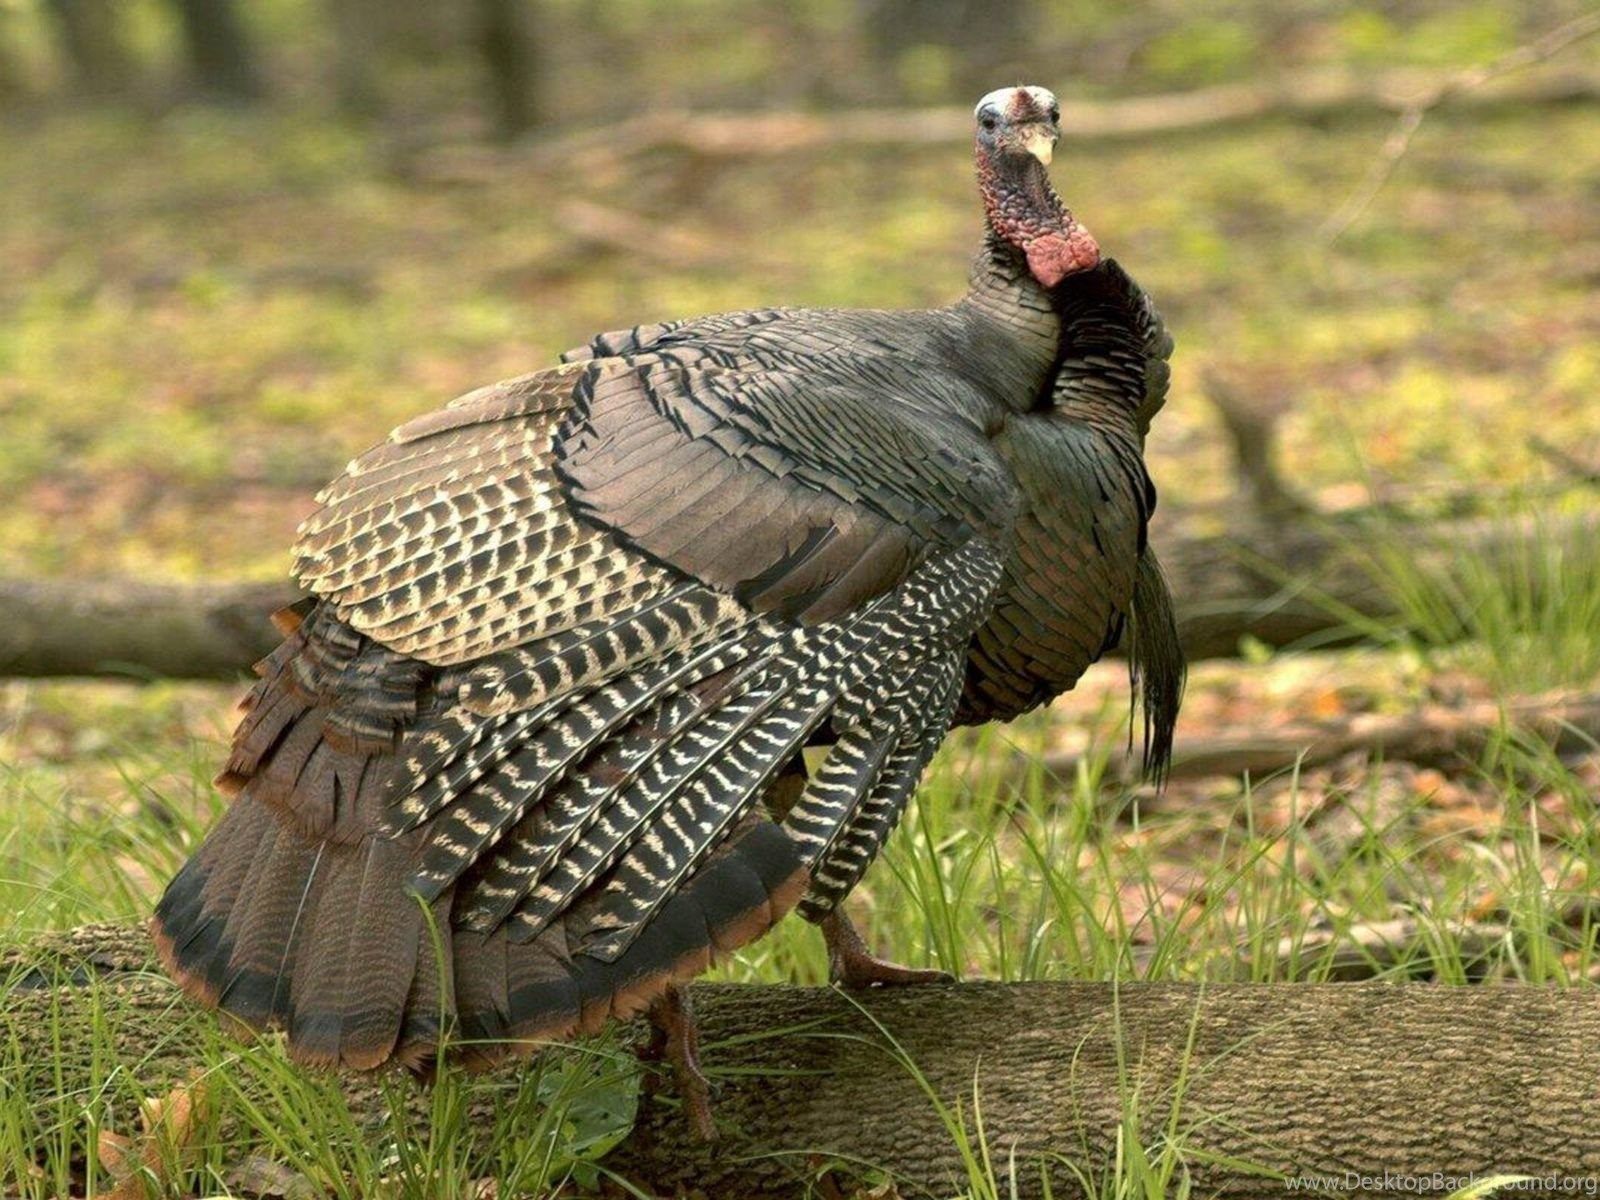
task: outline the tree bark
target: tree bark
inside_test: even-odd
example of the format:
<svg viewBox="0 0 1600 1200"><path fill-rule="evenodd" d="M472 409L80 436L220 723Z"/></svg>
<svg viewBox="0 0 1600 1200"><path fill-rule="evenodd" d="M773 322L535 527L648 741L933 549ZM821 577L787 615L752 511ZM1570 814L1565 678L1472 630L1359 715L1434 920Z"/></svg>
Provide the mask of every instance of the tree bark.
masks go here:
<svg viewBox="0 0 1600 1200"><path fill-rule="evenodd" d="M165 584L42 580L0 581L0 675L27 676L127 674L188 678L235 678L278 643L266 615L298 597L288 584ZM1228 534L1178 539L1154 537L1175 596L1182 643L1190 660L1235 656L1245 636L1275 648L1313 640L1318 645L1347 644L1363 637L1361 622L1389 623L1395 617L1395 600L1363 557L1365 536L1357 523L1305 516L1286 516L1275 522L1251 522ZM1570 544L1573 554L1592 555L1600 539L1600 512L1543 521L1537 530L1524 521L1476 518L1405 527L1416 571L1444 571L1465 555L1505 562L1508 573L1518 570L1517 550L1534 537Z"/></svg>
<svg viewBox="0 0 1600 1200"><path fill-rule="evenodd" d="M236 102L248 102L259 98L264 91L251 42L233 0L172 0L181 19L192 80L202 92L214 97Z"/></svg>
<svg viewBox="0 0 1600 1200"><path fill-rule="evenodd" d="M1230 985L1039 983L930 986L850 997L825 989L698 987L694 992L709 1069L726 1075L716 1098L718 1120L732 1131L727 1146L706 1151L690 1144L675 1109L649 1108L611 1165L660 1195L698 1186L708 1196L795 1197L811 1151L838 1160L879 1165L910 1183L902 1193L951 1194L967 1179L955 1138L928 1093L962 1115L974 1140L979 1116L1003 1197L1013 1159L1020 1196L1040 1196L1045 1173L1055 1197L1081 1195L1072 1167L1096 1178L1112 1163L1126 1113L1153 1154L1167 1132L1202 1195L1283 1197L1283 1177L1522 1173L1586 1178L1600 1174L1599 996L1580 991L1369 984Z"/></svg>
<svg viewBox="0 0 1600 1200"><path fill-rule="evenodd" d="M123 94L132 86L134 75L133 63L123 37L121 15L115 0L49 0L47 7L63 58L70 64L79 92L94 96Z"/></svg>
<svg viewBox="0 0 1600 1200"><path fill-rule="evenodd" d="M511 141L535 128L539 119L539 83L538 44L532 29L531 0L476 0L477 45L486 73L486 94L495 119L496 132L502 141Z"/></svg>
<svg viewBox="0 0 1600 1200"><path fill-rule="evenodd" d="M339 106L349 117L368 118L378 115L382 108L382 91L376 67L384 41L381 11L374 0L329 0L327 6L335 40L334 83Z"/></svg>
<svg viewBox="0 0 1600 1200"><path fill-rule="evenodd" d="M5 8L0 8L0 103L7 103L27 97L31 90L31 81L26 75L16 49L14 32L19 14Z"/></svg>
<svg viewBox="0 0 1600 1200"><path fill-rule="evenodd" d="M985 1143L1004 1196L1014 1162L1018 1195L1039 1196L1045 1172L1056 1197L1081 1195L1074 1167L1093 1179L1107 1172L1126 1124L1153 1154L1169 1142L1202 1195L1282 1198L1285 1176L1332 1176L1348 1190L1352 1175L1390 1179L1376 1194L1417 1194L1419 1176L1516 1173L1584 1180L1600 1174L1600 994L1578 989L1372 984L1221 985L1061 983L978 983L881 990L849 996L824 988L698 985L692 991L722 1141L707 1148L690 1140L674 1105L646 1102L629 1137L606 1163L653 1195L696 1194L764 1200L799 1196L825 1163L846 1187L864 1164L892 1173L904 1195L950 1194L967 1180L951 1121ZM119 1061L148 1093L188 1078L200 1037L181 1032L184 1021L203 1021L149 965L149 947L141 931L100 925L0 954L10 990L0 1008L0 1038L26 1078L12 1081L40 1098L89 1087L109 1066L87 1053L91 1023L110 1029ZM359 1125L387 1103L369 1077L349 1078L346 1095ZM493 1087L475 1092L476 1103L489 1104Z"/></svg>

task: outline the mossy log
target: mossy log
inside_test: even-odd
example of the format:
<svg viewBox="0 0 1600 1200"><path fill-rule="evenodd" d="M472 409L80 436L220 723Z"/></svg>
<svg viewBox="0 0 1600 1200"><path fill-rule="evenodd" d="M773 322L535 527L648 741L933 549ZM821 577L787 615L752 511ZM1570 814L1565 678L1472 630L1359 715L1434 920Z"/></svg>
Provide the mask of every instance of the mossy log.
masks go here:
<svg viewBox="0 0 1600 1200"><path fill-rule="evenodd" d="M1375 1193L1418 1194L1419 1182L1507 1173L1600 1180L1600 993L1574 989L1373 984L1199 985L1064 983L938 985L851 995L823 988L698 985L692 990L722 1140L708 1147L694 1142L670 1103L645 1104L631 1133L606 1164L653 1194L776 1198L801 1196L829 1165L845 1195L865 1164L894 1177L903 1196L954 1194L967 1180L955 1126L982 1140L1005 1195L1014 1168L1019 1196L1039 1196L1047 1173L1054 1197L1080 1195L1077 1171L1094 1180L1108 1169L1120 1137L1135 1128L1146 1148L1170 1143L1202 1195L1282 1197L1287 1177L1332 1176L1348 1189L1364 1176ZM143 932L100 925L14 950L10 985L0 1010L0 1042L11 1042L14 1062L40 1065L25 1088L70 1089L90 1067L75 1054L75 1029L93 1020L111 1028L117 1054L152 1090L185 1077L200 1038L181 1035L183 1001L151 967ZM346 1081L354 1115L384 1102L368 1076Z"/></svg>

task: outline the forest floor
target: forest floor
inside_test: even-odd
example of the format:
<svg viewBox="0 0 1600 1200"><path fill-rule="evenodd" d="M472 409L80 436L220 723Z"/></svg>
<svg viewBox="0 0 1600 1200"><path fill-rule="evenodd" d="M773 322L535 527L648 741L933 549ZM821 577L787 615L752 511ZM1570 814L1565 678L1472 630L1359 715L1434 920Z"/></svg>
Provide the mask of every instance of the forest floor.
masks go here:
<svg viewBox="0 0 1600 1200"><path fill-rule="evenodd" d="M158 122L80 114L0 131L0 455L0 573L277 578L315 487L392 425L475 385L535 368L602 327L760 303L926 306L958 292L978 218L963 148L806 154L749 164L665 154L567 169L513 156L475 159L469 172L385 153L339 128L297 117L183 113ZM1063 153L1054 174L1071 206L1159 302L1179 342L1172 395L1149 448L1163 503L1159 539L1227 526L1234 486L1207 384L1281 410L1282 468L1299 493L1324 509L1395 500L1423 514L1468 490L1489 510L1531 510L1560 473L1534 439L1600 464L1600 170L1589 108L1432 116L1366 214L1334 242L1318 229L1361 181L1387 130L1372 120L1263 124ZM1420 765L1356 752L1317 767L1176 780L1162 793L1104 770L1128 731L1123 668L1106 664L1045 714L953 738L853 907L876 948L967 977L1291 981L1355 976L1591 984L1600 979L1594 884L1600 877L1600 746L1563 757L1506 723L1481 755ZM17 682L0 684L0 945L89 920L139 920L218 807L208 781L220 759L237 688L193 683ZM1518 596L1471 575L1445 582L1394 576L1405 617L1363 650L1269 653L1250 645L1193 673L1184 736L1269 737L1289 724L1438 710L1600 685L1593 565L1545 561ZM357 1136L333 1114L291 1126L236 1109L237 1142L206 1146L165 1183L172 1194L313 1195L451 1194L538 1194L599 1179L595 1159L626 1127L635 1080L602 1043L531 1083L552 1113L492 1158L403 1159L395 1129ZM106 1050L103 1088L46 1104L0 1087L0 1194L105 1194L95 1133L136 1127L139 1071ZM718 971L727 980L819 982L826 964L816 932L792 920ZM214 1051L217 1076L281 1063L272 1045ZM328 1089L281 1075L285 1106L316 1112ZM602 237L580 207L601 210L637 237ZM1083 751L1070 775L1045 770L1046 755Z"/></svg>
<svg viewBox="0 0 1600 1200"><path fill-rule="evenodd" d="M0 127L0 314L0 554L0 572L279 578L292 532L321 483L395 424L482 383L532 370L600 330L679 315L774 303L897 307L942 304L961 292L980 217L964 146L821 150L747 161L669 153L553 164L531 156L407 157L325 121L184 110L158 122L95 113ZM1361 184L1387 132L1382 121L1268 122L1140 141L1063 147L1053 174L1067 202L1158 302L1177 339L1172 397L1150 445L1164 504L1160 520L1224 521L1232 483L1204 381L1218 377L1249 401L1283 410L1284 459L1296 488L1327 508L1399 496L1421 506L1459 491L1536 487L1552 473L1530 437L1600 457L1600 173L1589 106L1431 116L1363 217L1331 243L1321 226Z"/></svg>

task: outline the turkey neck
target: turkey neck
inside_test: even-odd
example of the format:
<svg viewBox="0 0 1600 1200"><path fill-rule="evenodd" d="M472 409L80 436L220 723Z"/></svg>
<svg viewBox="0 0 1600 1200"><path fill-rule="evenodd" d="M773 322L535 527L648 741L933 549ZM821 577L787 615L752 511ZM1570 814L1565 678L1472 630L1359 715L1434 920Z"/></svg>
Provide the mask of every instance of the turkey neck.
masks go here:
<svg viewBox="0 0 1600 1200"><path fill-rule="evenodd" d="M972 266L967 293L951 310L962 325L958 336L962 344L969 346L973 361L981 365L984 385L995 390L1008 409L1026 410L1047 385L1057 360L1062 325L1049 293L1034 280L1021 253L992 230L988 232Z"/></svg>
<svg viewBox="0 0 1600 1200"><path fill-rule="evenodd" d="M968 320L973 343L990 351L982 355L986 366L995 367L995 380L1011 408L1029 408L1052 376L1059 355L1062 326L1050 289L1040 283L1030 265L1028 247L1040 244L1063 245L1080 229L1050 185L1042 164L1029 157L1024 163L1000 167L981 151L977 157L978 176L987 220L985 238L972 267L967 294L955 307Z"/></svg>

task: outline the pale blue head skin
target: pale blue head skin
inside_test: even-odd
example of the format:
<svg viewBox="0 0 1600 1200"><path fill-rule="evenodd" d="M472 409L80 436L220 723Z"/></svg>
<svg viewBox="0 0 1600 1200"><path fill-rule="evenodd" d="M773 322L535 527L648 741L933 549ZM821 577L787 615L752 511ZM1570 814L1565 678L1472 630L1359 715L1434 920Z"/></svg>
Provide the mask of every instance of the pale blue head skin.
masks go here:
<svg viewBox="0 0 1600 1200"><path fill-rule="evenodd" d="M990 92L980 99L974 110L975 117L987 106L991 106L1003 114L1018 92L1026 93L1032 101L1036 109L1042 112L1059 111L1057 99L1054 94L1047 89L1036 85L1000 88Z"/></svg>
<svg viewBox="0 0 1600 1200"><path fill-rule="evenodd" d="M1058 136L1059 104L1054 94L1044 87L1028 85L996 89L984 96L975 107L974 116L978 126L977 136L981 147L991 152L1023 151L1048 165Z"/></svg>
<svg viewBox="0 0 1600 1200"><path fill-rule="evenodd" d="M1024 254L1030 273L1042 287L1053 288L1069 275L1096 267L1100 261L1099 245L1059 199L1045 172L1060 134L1060 107L1053 93L1039 86L1019 86L994 90L980 100L974 112L976 126L975 159L980 188L991 230Z"/></svg>

